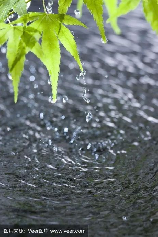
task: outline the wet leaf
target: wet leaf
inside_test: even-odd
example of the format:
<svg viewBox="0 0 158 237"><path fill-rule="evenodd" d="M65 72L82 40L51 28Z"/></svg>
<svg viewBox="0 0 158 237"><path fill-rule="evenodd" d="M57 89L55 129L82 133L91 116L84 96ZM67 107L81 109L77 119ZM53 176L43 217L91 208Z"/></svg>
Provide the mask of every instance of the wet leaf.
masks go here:
<svg viewBox="0 0 158 237"><path fill-rule="evenodd" d="M58 3L59 5L58 10L59 14L66 14L68 10L68 9L70 6L72 2L72 0L59 0Z"/></svg>
<svg viewBox="0 0 158 237"><path fill-rule="evenodd" d="M18 97L18 88L20 80L21 75L24 68L25 55L30 51L31 51L37 55L40 59L43 59L43 52L39 43L38 42L40 36L39 32L35 30L30 27L20 26L14 26L11 24L0 23L0 46L7 42L7 55L9 71L11 75L13 84L14 92L14 100L16 104Z"/></svg>
<svg viewBox="0 0 158 237"><path fill-rule="evenodd" d="M64 14L57 14L35 13L29 13L31 14L24 15L20 18L13 22L11 22L15 24L19 23L23 23L24 25L28 22L33 21L26 29L25 34L27 29L27 35L26 39L23 39L23 43L25 41L26 46L29 46L29 50L36 54L38 58L39 57L46 67L49 73L51 80L52 88L53 100L56 101L57 90L58 76L60 69L60 53L59 40L63 44L66 49L74 58L78 64L81 70L83 70L81 62L78 54L77 47L74 37L70 30L63 25L78 25L86 27L84 24L75 18ZM30 41L28 41L28 36L31 28L32 30L32 34L39 34L38 40L42 37L41 49L40 48L39 43L38 45L35 38L34 41L35 45L31 49ZM42 48L43 55L40 53ZM36 39L35 35L34 36Z"/></svg>
<svg viewBox="0 0 158 237"><path fill-rule="evenodd" d="M19 27L10 27L8 34L7 53L8 65L10 73L12 77L13 82L14 94L14 99L15 103L17 102L18 94L18 87L21 75L24 67L24 63L25 59L26 48L21 39L21 37L23 33L23 27L17 26ZM14 65L13 65L15 60L19 55L21 56L17 63Z"/></svg>
<svg viewBox="0 0 158 237"><path fill-rule="evenodd" d="M19 16L23 15L27 13L27 2L26 4L25 0L19 0L15 5L13 8L14 11L18 13Z"/></svg>
<svg viewBox="0 0 158 237"><path fill-rule="evenodd" d="M82 72L83 70L82 66L77 49L77 47L74 37L68 28L67 28L63 25L61 25L60 32L59 30L58 37L60 41L68 52L72 55L78 64L81 70Z"/></svg>
<svg viewBox="0 0 158 237"><path fill-rule="evenodd" d="M136 8L140 2L142 0L122 0L118 7L116 12L111 16L110 17L107 21L107 23L111 22L112 21L117 17L124 15L135 9L136 9Z"/></svg>
<svg viewBox="0 0 158 237"><path fill-rule="evenodd" d="M12 9L20 15L26 14L27 10L27 3L26 5L25 0L0 0L0 21L5 21L9 13Z"/></svg>
<svg viewBox="0 0 158 237"><path fill-rule="evenodd" d="M152 29L158 33L158 1L156 0L143 0L143 6L144 12L146 19L151 25Z"/></svg>
<svg viewBox="0 0 158 237"><path fill-rule="evenodd" d="M96 21L98 27L103 41L106 42L106 38L104 29L103 18L103 0L84 0L84 2L87 7L93 16L95 21Z"/></svg>
<svg viewBox="0 0 158 237"><path fill-rule="evenodd" d="M117 0L109 0L111 1L107 0L104 0L105 4L106 7L108 11L109 17L113 16L117 10ZM115 18L113 18L110 23L111 23L111 25L114 30L117 34L121 34L119 33L121 32L119 27L118 26L117 21L117 17Z"/></svg>

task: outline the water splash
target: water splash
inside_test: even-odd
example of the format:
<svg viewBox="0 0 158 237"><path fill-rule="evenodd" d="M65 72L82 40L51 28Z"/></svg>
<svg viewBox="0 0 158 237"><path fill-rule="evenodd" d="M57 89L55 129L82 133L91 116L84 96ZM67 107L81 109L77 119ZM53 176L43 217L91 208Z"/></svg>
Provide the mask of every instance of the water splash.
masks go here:
<svg viewBox="0 0 158 237"><path fill-rule="evenodd" d="M73 133L70 143L73 143L76 138L76 137L80 131L81 129L80 125L79 127L77 127L75 131Z"/></svg>

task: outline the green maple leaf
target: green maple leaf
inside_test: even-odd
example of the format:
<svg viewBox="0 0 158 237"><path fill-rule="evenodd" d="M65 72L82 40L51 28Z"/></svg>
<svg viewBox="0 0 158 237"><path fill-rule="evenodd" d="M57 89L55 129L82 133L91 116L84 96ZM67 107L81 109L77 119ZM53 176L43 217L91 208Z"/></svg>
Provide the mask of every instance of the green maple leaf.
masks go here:
<svg viewBox="0 0 158 237"><path fill-rule="evenodd" d="M153 0L147 1L149 0L143 0L143 6L144 12L146 19L151 25L151 26L156 33L158 33L158 2L157 0Z"/></svg>
<svg viewBox="0 0 158 237"><path fill-rule="evenodd" d="M117 9L117 0L104 0L106 7L108 11L109 17L113 16L115 13ZM115 18L113 18L110 23L111 23L111 25L115 32L118 34L120 33L120 29L117 24L117 17Z"/></svg>
<svg viewBox="0 0 158 237"><path fill-rule="evenodd" d="M58 14L36 13L30 13L26 15L25 15L13 22L11 23L16 24L21 23L26 24L26 21L31 22L29 21L34 21L28 26L30 27L36 31L40 32L40 34L42 39L41 48L42 46L43 56L39 58L45 65L48 70L50 76L52 87L53 100L56 101L57 89L58 80L58 76L60 69L60 52L59 41L61 42L66 49L74 58L78 64L81 70L83 70L81 62L78 54L77 47L74 37L68 28L67 28L63 25L79 25L85 27L86 27L84 24L75 18L72 17L64 14ZM35 50L34 53L36 54ZM35 49L35 47L32 48Z"/></svg>
<svg viewBox="0 0 158 237"><path fill-rule="evenodd" d="M26 14L27 10L26 11L27 7L27 3L26 5L25 0L0 0L0 21L5 21L8 15L10 10L12 9L20 15Z"/></svg>
<svg viewBox="0 0 158 237"><path fill-rule="evenodd" d="M27 28L22 26L14 26L10 24L0 23L0 46L7 42L7 55L9 71L12 78L13 85L14 91L14 100L16 104L18 97L18 87L20 80L21 75L24 68L25 55L30 51L31 51L41 58L43 56L43 52L40 45L39 46L38 40L40 35L34 30L31 31L30 26L28 30Z"/></svg>
<svg viewBox="0 0 158 237"><path fill-rule="evenodd" d="M0 17L0 21L2 21L6 20L7 17L9 12L13 7L16 3L17 2L19 1L17 0L0 0L0 14L1 12Z"/></svg>
<svg viewBox="0 0 158 237"><path fill-rule="evenodd" d="M66 14L68 10L69 7L71 6L72 0L59 0L58 3L59 5L58 10L59 14Z"/></svg>
<svg viewBox="0 0 158 237"><path fill-rule="evenodd" d="M15 27L10 27L10 29L8 33L7 53L8 64L10 73L12 77L13 82L14 94L14 101L17 102L18 94L18 87L20 80L20 79L24 66L25 57L26 51L25 45L23 43L21 39L23 32L23 27L19 26ZM18 64L13 65L15 58L20 54L22 54L22 56L19 61L18 59Z"/></svg>
<svg viewBox="0 0 158 237"><path fill-rule="evenodd" d="M116 12L111 16L110 17L107 21L107 23L111 22L112 21L117 17L124 15L133 10L136 9L136 8L140 2L142 0L122 0L118 7Z"/></svg>
<svg viewBox="0 0 158 237"><path fill-rule="evenodd" d="M18 13L19 16L23 15L27 13L27 2L26 4L25 0L18 0L18 1L13 8L14 11Z"/></svg>
<svg viewBox="0 0 158 237"><path fill-rule="evenodd" d="M103 0L83 0L85 5L86 5L89 10L93 16L95 21L96 21L98 27L103 41L106 42L106 38L104 29L103 18Z"/></svg>

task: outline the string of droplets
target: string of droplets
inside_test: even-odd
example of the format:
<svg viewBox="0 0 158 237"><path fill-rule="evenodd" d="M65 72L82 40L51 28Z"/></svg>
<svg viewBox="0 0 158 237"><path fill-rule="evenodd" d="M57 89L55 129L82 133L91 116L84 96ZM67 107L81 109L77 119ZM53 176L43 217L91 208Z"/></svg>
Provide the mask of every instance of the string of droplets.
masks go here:
<svg viewBox="0 0 158 237"><path fill-rule="evenodd" d="M82 97L86 103L90 103L90 99L87 98L87 91L86 87L83 87L83 92ZM79 74L80 75L75 78L79 81L81 78L83 80L83 84L86 85L85 77L86 73L85 69L84 71Z"/></svg>
<svg viewBox="0 0 158 237"><path fill-rule="evenodd" d="M47 13L51 14L52 12L53 0L49 0L48 5L46 7Z"/></svg>

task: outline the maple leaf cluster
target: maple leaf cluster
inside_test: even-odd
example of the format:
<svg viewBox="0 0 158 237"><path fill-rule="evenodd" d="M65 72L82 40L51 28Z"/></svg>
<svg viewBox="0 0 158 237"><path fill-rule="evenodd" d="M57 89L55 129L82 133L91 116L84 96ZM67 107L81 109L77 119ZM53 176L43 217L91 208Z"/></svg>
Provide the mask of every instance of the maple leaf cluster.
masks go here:
<svg viewBox="0 0 158 237"><path fill-rule="evenodd" d="M14 101L17 102L18 96L18 88L22 72L24 68L25 57L28 52L34 53L43 63L46 67L49 73L51 81L53 101L56 102L57 93L58 77L60 70L60 43L64 46L67 51L72 55L78 64L81 71L83 71L82 63L81 63L74 37L70 30L65 26L70 25L77 25L87 28L81 21L67 14L68 9L71 5L73 0L58 0L58 14L49 13L45 5L45 1L43 0L44 12L27 12L28 5L32 0L0 0L0 47L7 42L7 55L9 71L12 78L14 91ZM83 3L93 16L102 37L102 42L106 43L106 39L104 27L103 10L103 4L105 3L109 16L107 23L110 23L116 33L120 33L120 30L117 24L117 18L133 10L142 2L145 16L147 20L151 25L154 31L158 32L158 22L157 18L158 14L158 4L157 0L122 0L118 6L118 0L78 0L77 8L81 17ZM18 13L18 19L14 20L9 19L14 13Z"/></svg>

